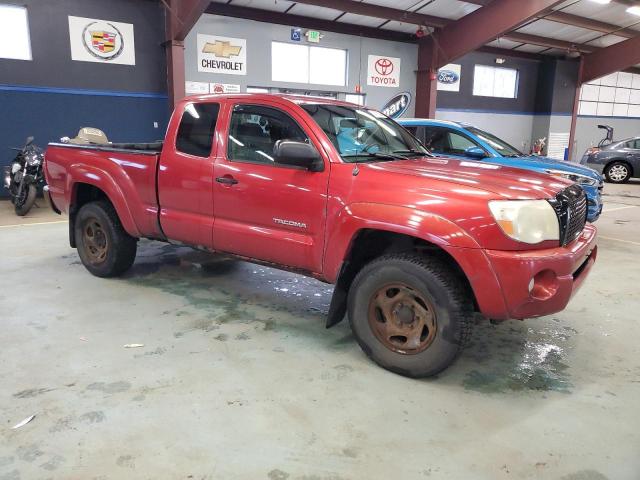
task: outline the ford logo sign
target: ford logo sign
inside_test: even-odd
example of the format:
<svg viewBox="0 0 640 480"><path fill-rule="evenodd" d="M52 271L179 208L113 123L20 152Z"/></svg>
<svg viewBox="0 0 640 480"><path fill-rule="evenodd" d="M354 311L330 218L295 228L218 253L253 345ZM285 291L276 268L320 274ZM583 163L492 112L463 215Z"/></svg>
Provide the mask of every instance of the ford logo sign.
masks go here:
<svg viewBox="0 0 640 480"><path fill-rule="evenodd" d="M408 108L411 102L411 94L408 92L403 92L393 97L381 108L381 112L389 117L393 118L397 118L404 114Z"/></svg>
<svg viewBox="0 0 640 480"><path fill-rule="evenodd" d="M456 72L449 70L439 70L438 73L438 82L445 84L453 84L459 81L459 76Z"/></svg>

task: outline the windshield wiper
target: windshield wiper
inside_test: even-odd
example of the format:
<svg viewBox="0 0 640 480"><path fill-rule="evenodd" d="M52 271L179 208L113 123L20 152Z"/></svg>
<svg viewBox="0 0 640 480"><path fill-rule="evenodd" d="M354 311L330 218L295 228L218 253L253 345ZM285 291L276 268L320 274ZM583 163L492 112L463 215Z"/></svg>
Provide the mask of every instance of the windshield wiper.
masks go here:
<svg viewBox="0 0 640 480"><path fill-rule="evenodd" d="M395 152L391 153L375 152L366 152L364 151L356 154L342 155L343 159L344 158L367 157L380 159L391 160L400 160L407 159L407 157L400 155L396 154Z"/></svg>
<svg viewBox="0 0 640 480"><path fill-rule="evenodd" d="M419 156L424 156L429 157L433 156L433 155L427 152L423 152L415 149L407 149L405 150L396 150L392 152L395 154L407 154Z"/></svg>

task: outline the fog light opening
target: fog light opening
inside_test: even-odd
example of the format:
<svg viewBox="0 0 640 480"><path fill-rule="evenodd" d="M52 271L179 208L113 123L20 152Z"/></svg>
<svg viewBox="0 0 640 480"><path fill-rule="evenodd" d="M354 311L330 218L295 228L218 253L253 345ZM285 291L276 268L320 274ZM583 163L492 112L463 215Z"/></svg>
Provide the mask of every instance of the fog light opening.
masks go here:
<svg viewBox="0 0 640 480"><path fill-rule="evenodd" d="M546 269L540 272L534 276L529 284L529 292L531 297L537 300L546 300L554 296L558 289L558 280L554 271Z"/></svg>

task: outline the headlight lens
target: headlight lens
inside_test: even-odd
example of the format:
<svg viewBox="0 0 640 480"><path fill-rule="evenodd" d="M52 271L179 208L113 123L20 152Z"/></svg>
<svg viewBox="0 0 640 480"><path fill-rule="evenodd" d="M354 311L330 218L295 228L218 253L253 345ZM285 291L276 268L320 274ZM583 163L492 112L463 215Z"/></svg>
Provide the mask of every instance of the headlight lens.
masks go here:
<svg viewBox="0 0 640 480"><path fill-rule="evenodd" d="M39 165L41 161L40 156L37 154L32 154L27 157L27 161L29 165L34 166Z"/></svg>
<svg viewBox="0 0 640 480"><path fill-rule="evenodd" d="M579 184L584 185L596 186L599 184L599 180L584 175L556 170L547 170L547 174L548 173L552 175L557 176L568 179Z"/></svg>
<svg viewBox="0 0 640 480"><path fill-rule="evenodd" d="M559 240L559 222L555 210L546 200L498 200L489 202L489 208L498 225L507 236L515 240L531 244L536 244L546 240Z"/></svg>

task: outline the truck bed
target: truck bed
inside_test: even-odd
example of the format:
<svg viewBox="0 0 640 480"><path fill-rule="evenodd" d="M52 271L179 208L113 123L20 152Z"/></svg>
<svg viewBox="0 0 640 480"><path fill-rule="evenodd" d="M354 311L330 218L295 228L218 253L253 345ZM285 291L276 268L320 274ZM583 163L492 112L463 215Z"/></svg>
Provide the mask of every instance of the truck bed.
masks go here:
<svg viewBox="0 0 640 480"><path fill-rule="evenodd" d="M112 143L101 145L103 144L83 144L61 143L49 143L49 146L69 148L79 148L89 150L112 151L146 154L157 154L161 152L163 145L163 141L155 141L157 142L145 143Z"/></svg>

